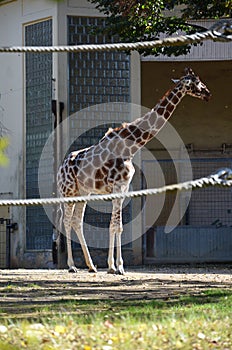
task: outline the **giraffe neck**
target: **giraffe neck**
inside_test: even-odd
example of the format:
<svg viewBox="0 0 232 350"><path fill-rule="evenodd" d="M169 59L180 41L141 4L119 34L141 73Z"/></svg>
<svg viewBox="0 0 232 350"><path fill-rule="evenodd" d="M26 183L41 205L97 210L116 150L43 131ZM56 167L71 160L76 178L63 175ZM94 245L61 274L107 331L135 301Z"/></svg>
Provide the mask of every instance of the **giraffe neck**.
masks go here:
<svg viewBox="0 0 232 350"><path fill-rule="evenodd" d="M180 83L175 86L173 90L169 90L152 110L143 116L130 123L124 123L121 127L109 130L99 144L100 148L105 148L116 157L128 158L132 158L139 149L141 148L157 134L165 124L169 118L170 118L176 107L184 96L186 92L184 87ZM106 145L102 145L106 142Z"/></svg>
<svg viewBox="0 0 232 350"><path fill-rule="evenodd" d="M169 90L150 112L149 112L144 116L135 120L132 124L137 126L143 130L152 133L153 137L157 134L173 113L175 109L185 95L185 90L181 84L177 84L173 90Z"/></svg>
<svg viewBox="0 0 232 350"><path fill-rule="evenodd" d="M137 150L133 147L132 154L133 157L133 149L135 152L138 150L142 147L149 141L156 136L156 135L162 128L169 119L173 113L177 106L185 95L186 91L184 87L179 83L173 89L168 91L163 97L156 105L156 106L143 116L130 123L128 123L127 127L132 129L135 128L134 133L138 138L134 137L137 148Z"/></svg>
<svg viewBox="0 0 232 350"><path fill-rule="evenodd" d="M151 111L152 113L153 109L157 114L157 118L162 118L166 121L170 118L175 109L185 95L186 94L186 90L184 88L181 84L177 84L173 90L169 90ZM154 125L155 129L157 129L157 126L155 122ZM159 132L159 127L158 130Z"/></svg>

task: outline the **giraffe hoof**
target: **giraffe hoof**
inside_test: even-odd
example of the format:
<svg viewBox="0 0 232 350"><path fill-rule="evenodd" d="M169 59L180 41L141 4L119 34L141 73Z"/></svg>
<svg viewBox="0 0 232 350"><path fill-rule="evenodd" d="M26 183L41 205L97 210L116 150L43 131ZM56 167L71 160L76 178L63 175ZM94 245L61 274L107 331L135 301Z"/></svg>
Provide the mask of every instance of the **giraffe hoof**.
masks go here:
<svg viewBox="0 0 232 350"><path fill-rule="evenodd" d="M125 275L125 272L123 268L119 268L118 270L117 268L116 274L121 275Z"/></svg>
<svg viewBox="0 0 232 350"><path fill-rule="evenodd" d="M116 269L112 268L111 268L107 270L107 273L110 274L116 274Z"/></svg>
<svg viewBox="0 0 232 350"><path fill-rule="evenodd" d="M97 273L97 268L96 267L92 267L90 268L89 268L88 272L91 273Z"/></svg>
<svg viewBox="0 0 232 350"><path fill-rule="evenodd" d="M69 267L69 268L68 272L71 273L78 273L78 269L74 266L73 266Z"/></svg>

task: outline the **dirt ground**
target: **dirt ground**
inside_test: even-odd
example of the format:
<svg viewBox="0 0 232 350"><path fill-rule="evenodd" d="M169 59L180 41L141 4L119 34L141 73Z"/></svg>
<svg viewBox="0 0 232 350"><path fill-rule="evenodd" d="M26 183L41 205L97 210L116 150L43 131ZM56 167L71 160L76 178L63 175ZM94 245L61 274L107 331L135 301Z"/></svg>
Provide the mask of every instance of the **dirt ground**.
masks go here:
<svg viewBox="0 0 232 350"><path fill-rule="evenodd" d="M107 274L106 270L101 270L97 273L92 274L82 269L76 274L70 273L66 270L27 270L23 269L13 270L0 270L0 310L9 314L11 308L15 310L19 304L31 305L58 302L64 300L100 300L109 299L114 300L127 299L159 299L166 300L187 294L196 295L207 289L223 288L232 289L232 265L206 265L197 267L185 266L167 266L139 268L127 268L124 276Z"/></svg>

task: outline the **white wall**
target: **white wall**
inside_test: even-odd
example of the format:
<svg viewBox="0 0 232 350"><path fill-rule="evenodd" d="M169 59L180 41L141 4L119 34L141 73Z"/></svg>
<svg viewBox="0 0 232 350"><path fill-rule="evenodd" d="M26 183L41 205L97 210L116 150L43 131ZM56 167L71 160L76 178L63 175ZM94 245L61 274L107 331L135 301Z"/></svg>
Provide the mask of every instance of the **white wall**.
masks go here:
<svg viewBox="0 0 232 350"><path fill-rule="evenodd" d="M25 136L24 77L24 54L16 53L9 54L0 52L0 120L9 131L8 135L10 140L10 145L7 151L7 155L9 159L9 166L0 168L0 198L24 198L25 196ZM24 24L28 23L56 15L56 3L48 0L38 1L22 0L18 0L0 5L0 46L22 46L24 42L23 34L24 30ZM11 235L11 249L12 265L17 267L16 250L18 255L23 254L25 242L25 209L22 207L15 207L10 209L10 216L19 226L19 230Z"/></svg>
<svg viewBox="0 0 232 350"><path fill-rule="evenodd" d="M23 142L23 54L14 54L0 53L0 108L2 107L1 121L9 131L10 145L7 150L7 154L10 162L6 168L0 168L1 175L0 178L0 191L2 194L0 198L22 198L23 192L24 175ZM22 45L22 32L21 19L20 2L16 1L0 6L0 46ZM10 208L10 217L19 224L19 231L12 235L11 257L15 254L17 247L22 247L23 242L24 220L19 219L25 216L23 208L18 208Z"/></svg>
<svg viewBox="0 0 232 350"><path fill-rule="evenodd" d="M22 170L23 153L22 152L22 141L23 125L22 121L23 101L23 83L22 76L23 58L22 54L14 54L0 53L0 106L3 110L1 114L1 121L9 131L10 143L7 153L10 160L10 165L6 168L1 168L0 185L0 192L13 192L13 196L17 198L19 194L21 182L20 184L19 174ZM19 7L20 3L17 1L1 6L0 7L0 46L22 45L22 30L20 20L20 14Z"/></svg>

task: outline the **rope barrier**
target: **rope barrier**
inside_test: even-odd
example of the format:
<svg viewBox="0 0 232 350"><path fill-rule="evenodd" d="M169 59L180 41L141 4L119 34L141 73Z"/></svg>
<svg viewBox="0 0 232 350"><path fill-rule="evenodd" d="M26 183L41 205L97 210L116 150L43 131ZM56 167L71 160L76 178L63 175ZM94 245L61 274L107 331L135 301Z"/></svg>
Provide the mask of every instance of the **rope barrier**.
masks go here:
<svg viewBox="0 0 232 350"><path fill-rule="evenodd" d="M0 47L0 53L30 53L65 52L84 52L115 51L129 51L143 49L150 49L155 47L174 46L180 46L185 44L189 44L198 43L210 39L214 41L228 42L232 41L232 19L226 20L220 20L215 24L208 30L204 32L200 33L196 33L188 35L182 35L175 37L170 37L152 41L139 42L133 43L119 43L97 44L80 45L64 46L22 46L4 47ZM218 31L222 29L222 33Z"/></svg>
<svg viewBox="0 0 232 350"><path fill-rule="evenodd" d="M90 195L86 196L70 197L35 199L4 200L0 200L0 206L27 206L48 205L61 204L59 203L67 204L71 203L84 202L106 200L121 199L137 197L151 195L155 195L162 194L166 192L186 191L195 189L215 186L224 187L232 187L232 169L226 168L220 170L216 173L207 177L200 178L198 179L177 184L169 185L158 188L148 189L123 193L116 193L101 195Z"/></svg>

